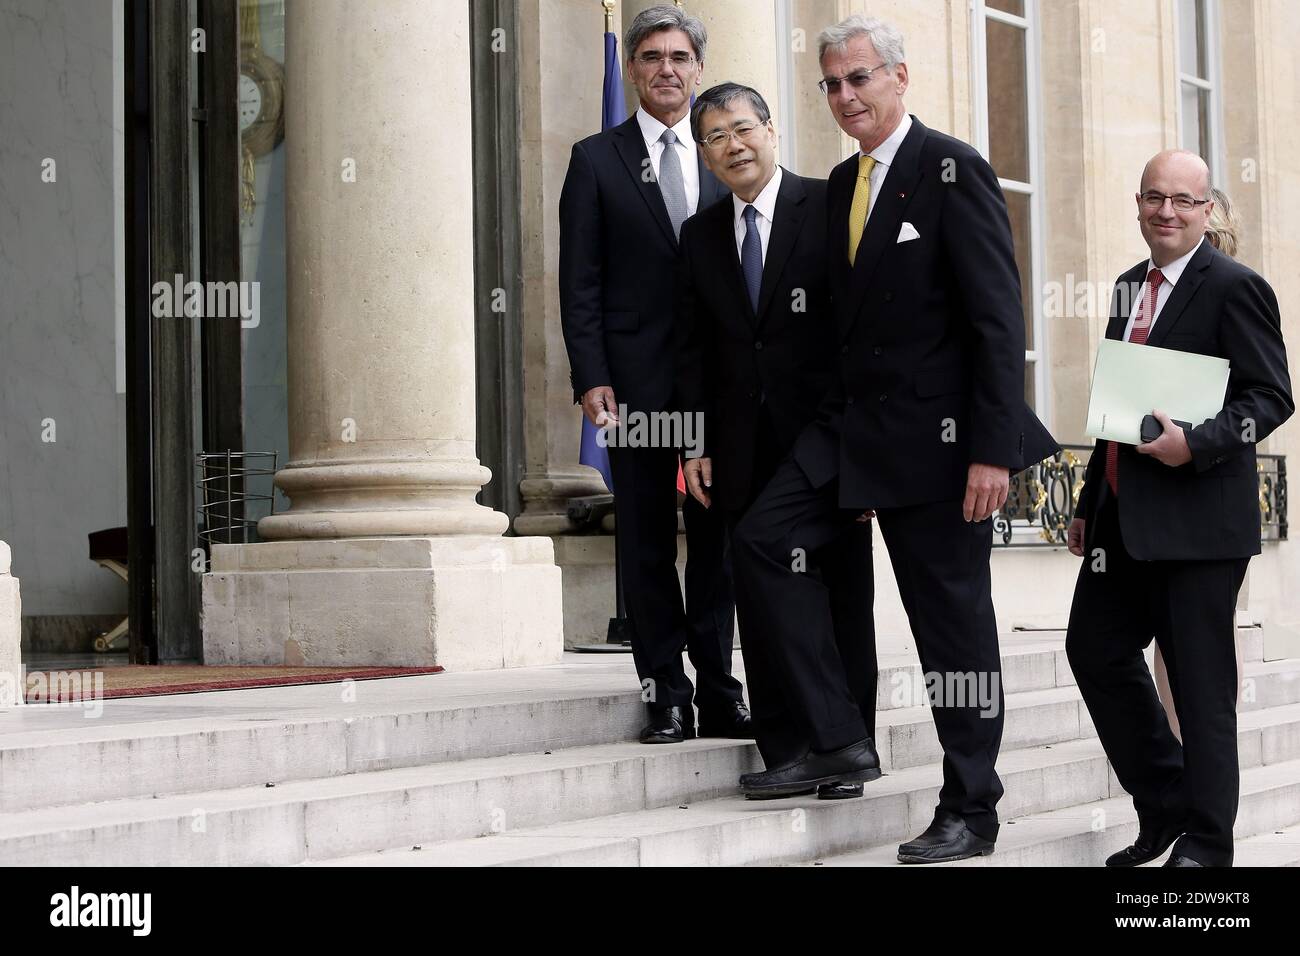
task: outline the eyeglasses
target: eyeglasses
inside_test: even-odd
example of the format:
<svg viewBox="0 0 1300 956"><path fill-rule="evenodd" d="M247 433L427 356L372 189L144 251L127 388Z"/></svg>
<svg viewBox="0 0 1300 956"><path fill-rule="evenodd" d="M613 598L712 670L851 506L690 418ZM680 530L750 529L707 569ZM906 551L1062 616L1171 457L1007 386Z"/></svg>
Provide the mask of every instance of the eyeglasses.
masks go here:
<svg viewBox="0 0 1300 956"><path fill-rule="evenodd" d="M886 64L882 63L876 67L856 70L844 77L826 77L819 81L817 85L822 92L828 95L839 93L843 81L847 80L854 89L859 89L866 86L877 72L886 69Z"/></svg>
<svg viewBox="0 0 1300 956"><path fill-rule="evenodd" d="M648 52L633 57L634 61L646 67L658 68L664 63L665 57L660 52ZM681 52L674 52L667 59L675 69L681 69L689 66L695 62L695 57L689 53Z"/></svg>
<svg viewBox="0 0 1300 956"><path fill-rule="evenodd" d="M1167 195L1153 191L1149 191L1140 195L1140 200L1145 209L1156 210L1163 206L1166 199L1170 200L1175 209L1182 212L1188 212L1212 200L1206 199L1197 199L1187 194Z"/></svg>
<svg viewBox="0 0 1300 956"><path fill-rule="evenodd" d="M755 131L770 122L766 120L760 123L742 123L734 127L730 131L724 130L718 130L705 137L701 142L710 150L717 151L725 147L733 136L740 142L745 142Z"/></svg>

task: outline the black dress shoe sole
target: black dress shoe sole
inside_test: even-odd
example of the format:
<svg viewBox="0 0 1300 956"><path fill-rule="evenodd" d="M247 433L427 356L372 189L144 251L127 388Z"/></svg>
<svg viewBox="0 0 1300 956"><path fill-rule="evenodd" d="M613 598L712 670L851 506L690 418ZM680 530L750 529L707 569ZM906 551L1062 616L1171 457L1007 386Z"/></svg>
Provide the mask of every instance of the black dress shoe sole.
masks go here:
<svg viewBox="0 0 1300 956"><path fill-rule="evenodd" d="M921 856L899 852L898 859L901 863L912 864L920 864L953 862L980 856L988 856L993 854L995 849L994 845L973 848L964 852L940 856Z"/></svg>
<svg viewBox="0 0 1300 956"><path fill-rule="evenodd" d="M796 797L810 795L815 792L815 788L810 787L798 791L787 793L754 793L748 792L744 793L745 798L749 800L772 800Z"/></svg>
<svg viewBox="0 0 1300 956"><path fill-rule="evenodd" d="M816 778L795 781L779 784L751 786L741 785L741 790L748 798L778 798L784 796L792 796L807 792L812 788L825 784L865 782L877 779L881 776L881 770L876 768Z"/></svg>
<svg viewBox="0 0 1300 956"><path fill-rule="evenodd" d="M849 787L828 785L818 788L817 797L821 800L840 800L861 798L863 794L862 786Z"/></svg>
<svg viewBox="0 0 1300 956"><path fill-rule="evenodd" d="M1107 859L1104 866L1115 868L1126 868L1138 866L1154 861L1164 854L1182 834L1178 833L1171 836L1150 854L1139 858L1122 859L1118 862L1111 863L1111 861L1125 851L1120 851Z"/></svg>

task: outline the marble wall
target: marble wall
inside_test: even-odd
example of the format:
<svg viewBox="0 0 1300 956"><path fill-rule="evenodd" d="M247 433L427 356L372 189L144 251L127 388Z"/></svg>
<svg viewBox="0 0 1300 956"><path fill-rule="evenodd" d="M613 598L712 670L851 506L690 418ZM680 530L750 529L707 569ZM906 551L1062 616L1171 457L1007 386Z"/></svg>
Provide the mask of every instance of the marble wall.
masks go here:
<svg viewBox="0 0 1300 956"><path fill-rule="evenodd" d="M105 0L0 0L0 537L13 548L13 574L21 580L25 615L82 615L126 612L126 589L121 580L87 560L87 533L126 524L124 395L117 392L115 326L114 4Z"/></svg>

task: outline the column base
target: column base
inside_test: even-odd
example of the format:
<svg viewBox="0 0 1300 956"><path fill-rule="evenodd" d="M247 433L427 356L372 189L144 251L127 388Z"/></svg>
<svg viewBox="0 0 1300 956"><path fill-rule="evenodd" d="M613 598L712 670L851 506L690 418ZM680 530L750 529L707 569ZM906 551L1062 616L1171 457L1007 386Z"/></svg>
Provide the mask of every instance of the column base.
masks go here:
<svg viewBox="0 0 1300 956"><path fill-rule="evenodd" d="M12 708L22 703L23 695L20 642L21 638L21 608L19 582L10 572L10 547L4 542L0 542L0 709Z"/></svg>
<svg viewBox="0 0 1300 956"><path fill-rule="evenodd" d="M553 664L562 658L561 576L550 539L530 537L450 536L286 541L213 546L211 568L202 581L202 628L205 665L241 664L439 666L459 671Z"/></svg>

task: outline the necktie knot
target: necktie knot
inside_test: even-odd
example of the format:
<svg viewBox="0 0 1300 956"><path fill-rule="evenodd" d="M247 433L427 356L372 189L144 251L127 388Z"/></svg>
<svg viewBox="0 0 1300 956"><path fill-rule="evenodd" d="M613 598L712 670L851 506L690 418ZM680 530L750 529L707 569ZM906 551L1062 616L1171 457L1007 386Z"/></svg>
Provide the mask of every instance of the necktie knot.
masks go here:
<svg viewBox="0 0 1300 956"><path fill-rule="evenodd" d="M1147 278L1148 284L1158 288L1164 280L1164 276L1159 269L1153 268L1149 272Z"/></svg>
<svg viewBox="0 0 1300 956"><path fill-rule="evenodd" d="M752 205L747 205L743 211L744 218L747 226L752 227L756 224L757 209Z"/></svg>
<svg viewBox="0 0 1300 956"><path fill-rule="evenodd" d="M859 169L858 174L859 178L869 180L872 171L877 162L875 158L868 155L861 155L859 158Z"/></svg>
<svg viewBox="0 0 1300 956"><path fill-rule="evenodd" d="M664 130L660 138L661 141L667 146L673 146L677 141L677 137L674 131L670 128Z"/></svg>

